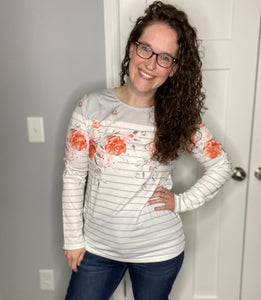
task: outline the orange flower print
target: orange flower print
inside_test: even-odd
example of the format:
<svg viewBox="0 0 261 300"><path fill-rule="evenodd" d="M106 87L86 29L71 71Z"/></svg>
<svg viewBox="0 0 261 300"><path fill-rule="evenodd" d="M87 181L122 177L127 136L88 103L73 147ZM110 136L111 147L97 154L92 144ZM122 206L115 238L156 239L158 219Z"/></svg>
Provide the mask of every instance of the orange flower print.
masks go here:
<svg viewBox="0 0 261 300"><path fill-rule="evenodd" d="M78 130L74 130L70 133L69 142L69 143L74 150L81 151L87 148L87 143L85 138L83 134Z"/></svg>
<svg viewBox="0 0 261 300"><path fill-rule="evenodd" d="M133 139L134 138L134 134L130 133L131 134L126 135L123 137L123 141L126 143L130 143Z"/></svg>
<svg viewBox="0 0 261 300"><path fill-rule="evenodd" d="M98 121L93 121L92 126L93 128L98 129L100 126L100 122Z"/></svg>
<svg viewBox="0 0 261 300"><path fill-rule="evenodd" d="M147 144L146 149L148 152L151 157L156 151L155 143L152 141L151 142Z"/></svg>
<svg viewBox="0 0 261 300"><path fill-rule="evenodd" d="M89 145L89 158L91 158L91 160L94 156L97 150L97 146L96 142L92 139L91 138Z"/></svg>
<svg viewBox="0 0 261 300"><path fill-rule="evenodd" d="M120 154L125 153L126 153L126 145L123 140L118 136L113 135L105 140L105 150L111 155L119 156Z"/></svg>
<svg viewBox="0 0 261 300"><path fill-rule="evenodd" d="M203 150L206 156L212 159L216 158L217 157L221 154L221 149L219 145L215 139L213 138L209 140L204 144Z"/></svg>

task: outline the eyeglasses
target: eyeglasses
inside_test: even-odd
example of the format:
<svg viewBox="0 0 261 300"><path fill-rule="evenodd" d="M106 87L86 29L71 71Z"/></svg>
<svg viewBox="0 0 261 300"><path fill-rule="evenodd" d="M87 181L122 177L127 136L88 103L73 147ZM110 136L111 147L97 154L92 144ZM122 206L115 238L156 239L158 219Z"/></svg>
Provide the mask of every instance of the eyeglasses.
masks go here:
<svg viewBox="0 0 261 300"><path fill-rule="evenodd" d="M137 41L136 43L135 41L136 47L136 54L140 57L144 59L149 59L154 55L156 55L156 61L158 65L164 68L169 68L175 63L177 63L177 59L168 54L164 53L156 53L151 49L149 45L142 43Z"/></svg>

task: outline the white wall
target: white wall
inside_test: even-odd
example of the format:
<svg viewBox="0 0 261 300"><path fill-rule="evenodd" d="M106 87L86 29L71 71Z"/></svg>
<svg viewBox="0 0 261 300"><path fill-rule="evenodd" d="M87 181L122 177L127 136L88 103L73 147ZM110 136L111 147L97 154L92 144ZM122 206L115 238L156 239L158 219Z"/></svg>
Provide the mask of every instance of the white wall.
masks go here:
<svg viewBox="0 0 261 300"><path fill-rule="evenodd" d="M1 0L0 7L0 149L0 300L59 300L64 298L70 272L66 265L62 250L61 197L61 179L63 168L63 151L66 128L72 111L77 100L85 93L106 87L104 42L103 0ZM42 144L30 144L27 137L26 116L43 116L44 120L46 142ZM55 279L55 292L40 291L39 284L38 269L54 269Z"/></svg>

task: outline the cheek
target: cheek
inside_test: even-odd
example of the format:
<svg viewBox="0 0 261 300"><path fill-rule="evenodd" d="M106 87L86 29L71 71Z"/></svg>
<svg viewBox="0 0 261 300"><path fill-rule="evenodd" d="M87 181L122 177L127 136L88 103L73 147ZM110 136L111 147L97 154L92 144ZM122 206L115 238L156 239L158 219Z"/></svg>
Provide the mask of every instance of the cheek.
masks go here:
<svg viewBox="0 0 261 300"><path fill-rule="evenodd" d="M134 65L138 65L142 63L147 62L145 60L137 55L134 54L134 56L133 54L131 60Z"/></svg>
<svg viewBox="0 0 261 300"><path fill-rule="evenodd" d="M159 69L158 71L158 75L161 77L166 79L170 76L171 72L169 70L165 69Z"/></svg>
<svg viewBox="0 0 261 300"><path fill-rule="evenodd" d="M144 59L141 58L136 55L132 55L130 58L129 67L129 72L132 73L130 72L135 72L135 69L136 71L138 67L144 63Z"/></svg>

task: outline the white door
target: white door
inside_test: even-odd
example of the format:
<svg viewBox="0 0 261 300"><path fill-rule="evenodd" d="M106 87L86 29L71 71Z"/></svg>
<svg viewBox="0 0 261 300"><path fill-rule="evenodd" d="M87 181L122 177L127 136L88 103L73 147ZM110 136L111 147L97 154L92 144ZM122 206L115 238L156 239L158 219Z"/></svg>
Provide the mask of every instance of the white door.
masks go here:
<svg viewBox="0 0 261 300"><path fill-rule="evenodd" d="M246 215L245 240L242 285L242 300L261 300L261 236L260 232L261 226L261 220L260 216L261 208L261 49L259 43L259 64L258 71L256 95L254 111L253 127L252 144L250 160L249 173L248 201L246 211Z"/></svg>
<svg viewBox="0 0 261 300"><path fill-rule="evenodd" d="M235 167L240 167L247 172L249 164L253 110L255 91L255 84L258 44L260 0L172 0L167 1L186 11L192 23L198 30L199 38L203 40L203 45L205 54L203 58L203 73L207 99L208 110L204 117L204 121L231 156ZM242 267L243 253L252 253L252 246L244 248L245 219L249 176L243 181L230 180L219 194L209 203L196 211L182 214L186 239L185 262L171 294L171 300L214 299L221 300L239 300L241 295L242 270L247 270L247 266ZM121 59L128 34L133 22L152 1L138 0L104 0L107 79L108 87L117 85ZM192 184L200 174L200 167L186 155L182 160L177 163L173 176L175 181L174 191L182 191ZM114 300L133 299L130 285L127 277L113 296ZM242 294L247 293L249 285L243 275L243 285ZM260 161L255 163L254 168L261 165ZM247 297L241 300L256 300ZM249 220L247 224L251 226Z"/></svg>

